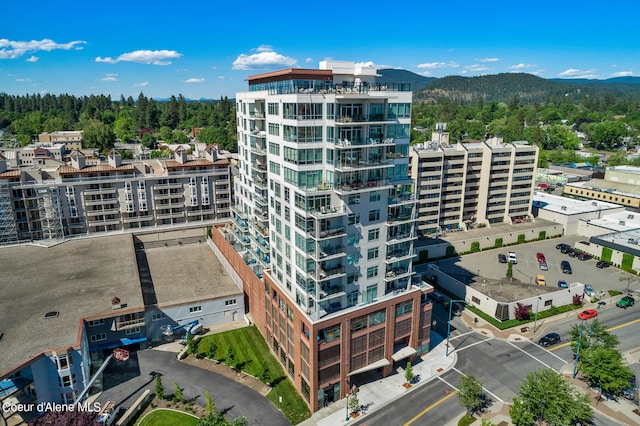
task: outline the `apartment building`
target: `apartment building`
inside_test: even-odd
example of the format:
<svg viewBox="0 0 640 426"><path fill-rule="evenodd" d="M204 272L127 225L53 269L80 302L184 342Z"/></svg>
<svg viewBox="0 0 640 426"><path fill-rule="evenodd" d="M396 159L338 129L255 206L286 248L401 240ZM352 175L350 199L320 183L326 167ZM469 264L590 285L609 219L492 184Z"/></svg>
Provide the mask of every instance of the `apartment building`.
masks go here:
<svg viewBox="0 0 640 426"><path fill-rule="evenodd" d="M0 156L0 245L25 241L56 239L116 231L137 231L165 226L182 227L203 226L230 217L231 192L230 162L221 156L217 147L209 146L204 154L204 158L193 158L184 150L176 151L174 159L123 162L119 153L113 150L108 154L108 162L90 161L79 151L73 151L69 165L53 160L29 167L9 168L6 159Z"/></svg>
<svg viewBox="0 0 640 426"><path fill-rule="evenodd" d="M412 94L407 85L378 84L376 70L350 62L321 61L319 69L289 69L248 77L249 91L236 94L239 155L239 174L235 180L235 198L233 226L222 228L221 238L214 240L242 276L247 269L262 279L243 278L252 316L273 351L313 411L346 395L352 383L357 383L365 372L376 371L381 377L392 373L394 365L428 351L432 307L425 296L432 288L413 276L412 261L417 216L413 182L409 177L409 140Z"/></svg>
<svg viewBox="0 0 640 426"><path fill-rule="evenodd" d="M483 142L448 144L437 140L449 140L439 132L434 132L433 141L413 146L410 154L411 160L411 177L415 180L419 202L418 207L418 228L425 234L437 233L445 230L463 230L466 226L489 225L499 223L514 223L531 220L532 200L538 154L537 146L522 142L503 143L501 138L492 138Z"/></svg>

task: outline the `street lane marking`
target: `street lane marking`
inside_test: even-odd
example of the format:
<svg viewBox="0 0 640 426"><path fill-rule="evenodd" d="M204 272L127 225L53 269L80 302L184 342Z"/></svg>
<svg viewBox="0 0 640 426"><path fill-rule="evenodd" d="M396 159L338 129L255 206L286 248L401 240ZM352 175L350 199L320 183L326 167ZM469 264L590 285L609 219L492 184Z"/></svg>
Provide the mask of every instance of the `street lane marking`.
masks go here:
<svg viewBox="0 0 640 426"><path fill-rule="evenodd" d="M458 389L454 386L448 382L440 376L437 376L439 380L440 380L448 386L449 386L455 390L455 392L458 392Z"/></svg>
<svg viewBox="0 0 640 426"><path fill-rule="evenodd" d="M515 348L533 359L542 364L548 368L552 369L552 370L557 372L557 370L549 365L545 363L539 359L530 354L524 350L520 348L519 348L510 342L507 342L507 343Z"/></svg>
<svg viewBox="0 0 640 426"><path fill-rule="evenodd" d="M454 348L455 351L461 351L479 344L481 344L494 339L491 337L488 338L466 346L459 349L458 348Z"/></svg>
<svg viewBox="0 0 640 426"><path fill-rule="evenodd" d="M559 360L563 362L563 363L567 363L567 361L566 361L555 354L551 353L549 349L541 346L532 341L529 341L531 344L539 348L548 352Z"/></svg>
<svg viewBox="0 0 640 426"><path fill-rule="evenodd" d="M454 332L458 332L458 335L454 337L449 339L451 342L451 340L455 340L456 338L465 336L470 334L475 333L475 330L472 330L463 334L459 333L456 329Z"/></svg>
<svg viewBox="0 0 640 426"><path fill-rule="evenodd" d="M483 386L482 387L483 389L492 396L502 403L504 403L504 401L499 397L493 393ZM461 372L461 371L454 367L452 369L462 375L465 375L465 373Z"/></svg>
<svg viewBox="0 0 640 426"><path fill-rule="evenodd" d="M626 327L637 323L640 322L640 319L636 319L627 323L612 327L606 330L608 332L614 331L618 329ZM552 351L569 346L572 343L569 341L570 342L563 343L559 345L557 345L552 348L548 349L548 351Z"/></svg>
<svg viewBox="0 0 640 426"><path fill-rule="evenodd" d="M436 407L438 405L442 403L452 397L458 393L457 389L456 391L450 393L444 397L437 401L432 404L419 413L414 417L404 424L404 426L409 426L429 411Z"/></svg>

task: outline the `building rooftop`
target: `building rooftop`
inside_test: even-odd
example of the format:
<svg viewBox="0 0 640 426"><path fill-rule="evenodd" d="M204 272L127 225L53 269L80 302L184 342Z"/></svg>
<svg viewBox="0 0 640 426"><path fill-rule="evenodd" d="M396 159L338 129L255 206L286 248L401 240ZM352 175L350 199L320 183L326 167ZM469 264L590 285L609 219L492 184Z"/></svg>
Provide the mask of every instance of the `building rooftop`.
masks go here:
<svg viewBox="0 0 640 426"><path fill-rule="evenodd" d="M144 308L133 243L132 235L119 236L79 239L48 247L32 245L1 247L0 253L0 332L4 334L0 342L0 377L19 364L45 351L65 349L79 344L79 329L82 318L102 314L113 315L112 298L117 296L126 307L118 312L138 311ZM47 312L58 312L58 316L44 319Z"/></svg>
<svg viewBox="0 0 640 426"><path fill-rule="evenodd" d="M635 229L622 232L618 232L590 238L590 242L593 242L597 244L637 256L640 256L640 229Z"/></svg>
<svg viewBox="0 0 640 426"><path fill-rule="evenodd" d="M592 179L585 182L567 183L566 186L581 188L605 192L613 194L622 195L633 197L640 197L640 185L629 184L611 181L603 179Z"/></svg>
<svg viewBox="0 0 640 426"><path fill-rule="evenodd" d="M243 291L234 281L207 244L203 243L152 246L145 242L145 252L157 300L157 304L161 307L234 295L242 295Z"/></svg>
<svg viewBox="0 0 640 426"><path fill-rule="evenodd" d="M627 165L619 165L621 166L616 166L608 167L607 170L616 171L635 174L640 174L640 167L633 166Z"/></svg>
<svg viewBox="0 0 640 426"><path fill-rule="evenodd" d="M622 211L604 215L598 219L593 219L587 222L592 225L611 230L613 232L623 232L640 228L640 214L627 211Z"/></svg>
<svg viewBox="0 0 640 426"><path fill-rule="evenodd" d="M590 200L581 200L549 194L542 191L535 191L533 198L533 206L542 209L567 215L582 214L591 212L616 210L621 208L620 205L602 201Z"/></svg>

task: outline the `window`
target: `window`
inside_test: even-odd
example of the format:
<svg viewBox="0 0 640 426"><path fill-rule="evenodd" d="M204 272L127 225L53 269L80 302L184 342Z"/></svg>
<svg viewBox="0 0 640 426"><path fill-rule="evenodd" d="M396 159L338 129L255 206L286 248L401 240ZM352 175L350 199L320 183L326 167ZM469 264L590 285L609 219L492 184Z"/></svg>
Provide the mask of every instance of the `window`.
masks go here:
<svg viewBox="0 0 640 426"><path fill-rule="evenodd" d="M368 302L373 302L377 296L377 285L367 286L365 297L365 302L370 303ZM377 266L376 268L376 276L377 274Z"/></svg>
<svg viewBox="0 0 640 426"><path fill-rule="evenodd" d="M378 240L380 235L380 230L381 229L377 228L368 231L368 241Z"/></svg>
<svg viewBox="0 0 640 426"><path fill-rule="evenodd" d="M367 278L373 278L378 276L378 266L374 266L367 269Z"/></svg>
<svg viewBox="0 0 640 426"><path fill-rule="evenodd" d="M354 292L352 292L347 295L347 307L351 307L357 305L358 301L358 292L356 291Z"/></svg>
<svg viewBox="0 0 640 426"><path fill-rule="evenodd" d="M76 377L74 373L73 373L69 375L63 375L58 377L60 387L68 387L76 383Z"/></svg>
<svg viewBox="0 0 640 426"><path fill-rule="evenodd" d="M381 197L380 191L372 191L370 194L370 202L380 201Z"/></svg>
<svg viewBox="0 0 640 426"><path fill-rule="evenodd" d="M359 214L349 214L348 217L348 224L350 225L354 225L360 223L360 219Z"/></svg>
<svg viewBox="0 0 640 426"><path fill-rule="evenodd" d="M157 312L152 314L152 321L156 321L161 320L165 318L165 314L162 312Z"/></svg>
<svg viewBox="0 0 640 426"><path fill-rule="evenodd" d="M368 250L368 260L375 259L379 257L379 248L375 247Z"/></svg>
<svg viewBox="0 0 640 426"><path fill-rule="evenodd" d="M277 103L268 103L268 114L271 115L279 115L279 104Z"/></svg>
<svg viewBox="0 0 640 426"><path fill-rule="evenodd" d="M409 301L401 303L396 306L396 317L399 317L408 314L412 312L413 305L413 301Z"/></svg>
<svg viewBox="0 0 640 426"><path fill-rule="evenodd" d="M351 320L351 333L356 332L367 328L368 320L367 316L365 315Z"/></svg>
<svg viewBox="0 0 640 426"><path fill-rule="evenodd" d="M202 306L194 306L189 308L189 312L192 313L202 312Z"/></svg>
<svg viewBox="0 0 640 426"><path fill-rule="evenodd" d="M380 210L378 209L374 210L369 211L369 221L371 222L380 220Z"/></svg>
<svg viewBox="0 0 640 426"><path fill-rule="evenodd" d="M106 333L98 333L100 334L92 335L90 338L91 342L96 342L103 341L107 339L107 337Z"/></svg>
<svg viewBox="0 0 640 426"><path fill-rule="evenodd" d="M280 145L276 144L277 143L270 142L269 145L269 153L275 155L280 155Z"/></svg>
<svg viewBox="0 0 640 426"><path fill-rule="evenodd" d="M125 333L127 335L131 335L140 334L140 327L133 327L125 329Z"/></svg>
<svg viewBox="0 0 640 426"><path fill-rule="evenodd" d="M63 355L55 358L57 364L58 370L64 370L72 366L73 366L73 359L71 355Z"/></svg>
<svg viewBox="0 0 640 426"><path fill-rule="evenodd" d="M369 326L372 327L377 325L382 324L386 321L386 312L384 309L373 313L369 315Z"/></svg>
<svg viewBox="0 0 640 426"><path fill-rule="evenodd" d="M101 320L93 320L88 322L89 327L93 327L101 325L104 325L104 319L99 319Z"/></svg>

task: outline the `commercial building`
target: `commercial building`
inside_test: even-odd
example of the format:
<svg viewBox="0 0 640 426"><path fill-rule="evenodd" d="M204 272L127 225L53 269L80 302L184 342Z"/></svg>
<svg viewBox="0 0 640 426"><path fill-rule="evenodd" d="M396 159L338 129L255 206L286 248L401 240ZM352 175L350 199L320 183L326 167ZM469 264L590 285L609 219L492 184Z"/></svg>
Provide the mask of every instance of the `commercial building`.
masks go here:
<svg viewBox="0 0 640 426"><path fill-rule="evenodd" d="M115 348L132 351L179 338L186 328L195 323L207 327L244 319L244 298L240 281L225 269L206 240L203 228L144 234L125 234L74 239L49 246L26 244L0 247L0 293L0 330L2 354L0 358L0 403L4 408L17 403L26 404L44 402L71 404L91 385L91 379ZM2 417L9 424L17 424L38 414L33 410L18 412L4 410ZM102 376L97 376L93 391L101 391ZM134 356L123 368L134 372Z"/></svg>
<svg viewBox="0 0 640 426"><path fill-rule="evenodd" d="M416 214L413 180L408 177L410 125L412 94L406 85L376 84L376 69L348 62L322 61L318 69L289 69L252 76L248 78L249 91L236 94L239 155L239 174L235 180L234 225L215 230L213 239L243 280L249 299L251 316L312 410L345 396L364 371L376 371L384 377L392 372L394 364L428 351L432 307L425 296L433 288L414 278L412 267Z"/></svg>
<svg viewBox="0 0 640 426"><path fill-rule="evenodd" d="M592 199L605 201L625 206L631 208L640 208L640 168L632 166L617 166L607 168L605 172L604 179L594 179L584 182L569 183L564 186L564 193L575 197Z"/></svg>
<svg viewBox="0 0 640 426"><path fill-rule="evenodd" d="M446 230L458 230L499 223L516 223L531 220L531 205L538 154L538 147L524 142L503 143L501 138L493 138L479 143L460 143L451 145L440 142L428 142L413 146L411 152L411 177L415 180L418 203L418 227L425 234L437 233ZM442 140L442 132L435 132L431 139Z"/></svg>
<svg viewBox="0 0 640 426"><path fill-rule="evenodd" d="M176 151L174 159L123 162L119 153L114 150L110 152L106 163L88 160L79 150L70 155L70 165L51 158L28 167L9 167L5 158L0 155L0 245L43 240L54 240L112 232L129 232L166 226L179 227L191 227L212 224L230 217L231 183L229 161L221 156L216 146L209 146L202 158L193 158L184 150Z"/></svg>

